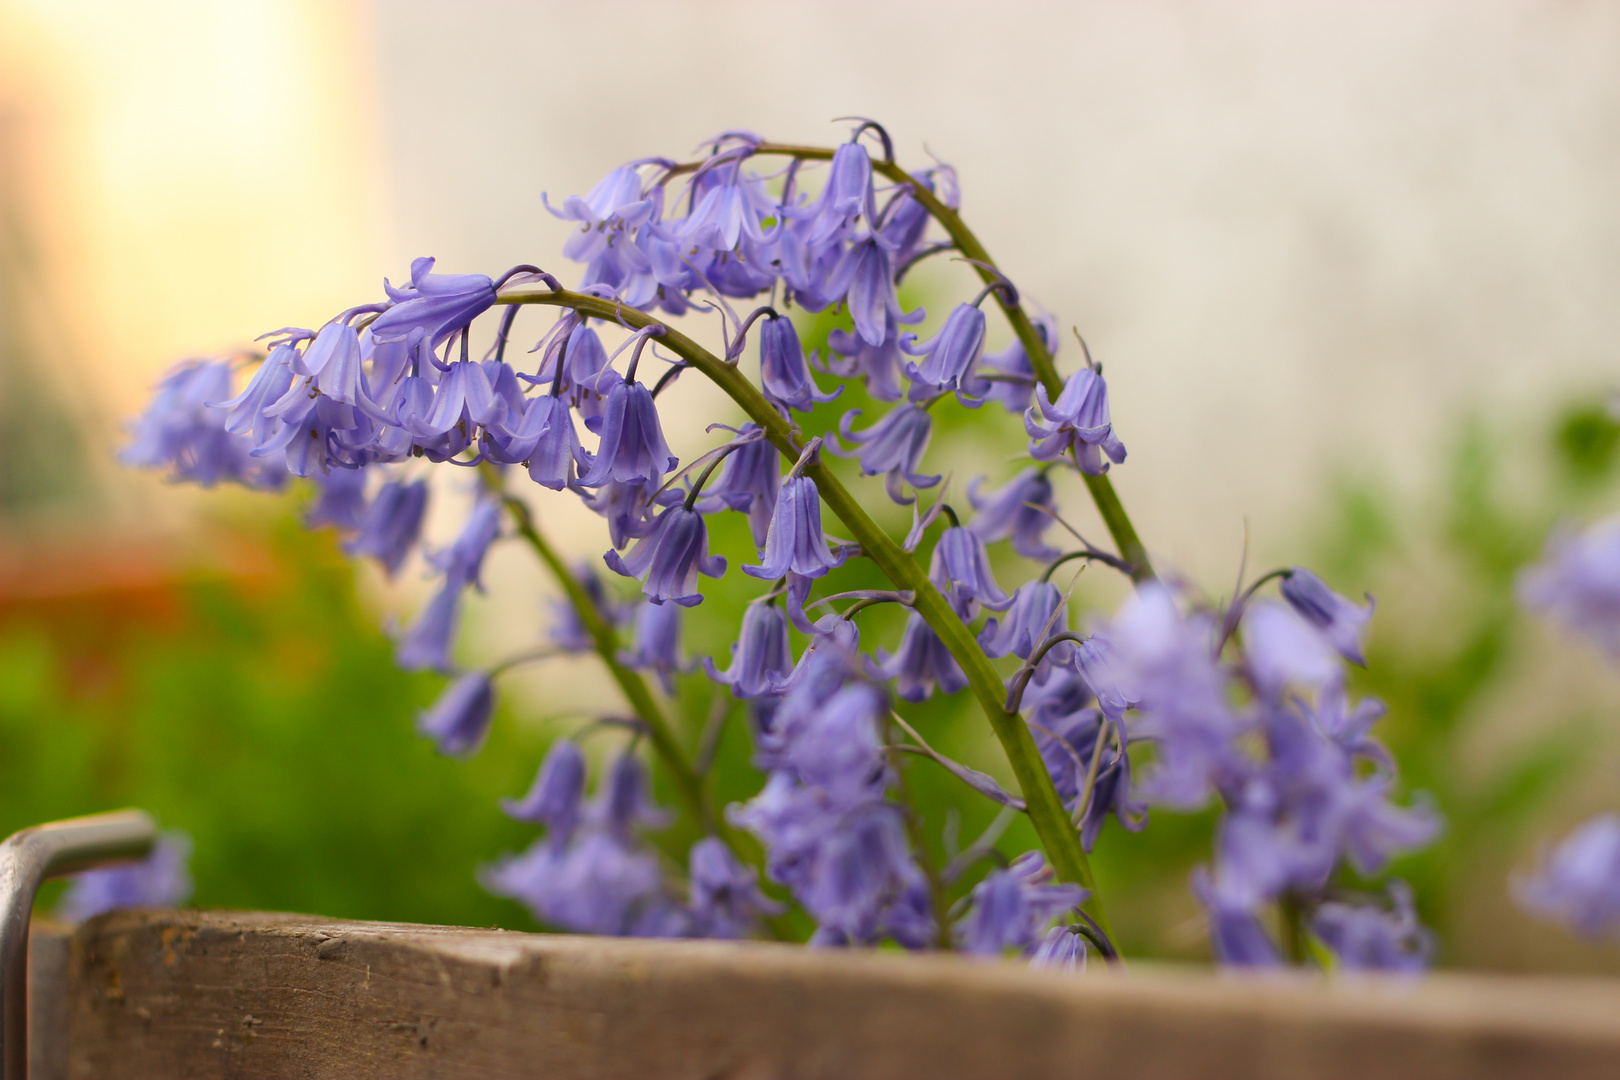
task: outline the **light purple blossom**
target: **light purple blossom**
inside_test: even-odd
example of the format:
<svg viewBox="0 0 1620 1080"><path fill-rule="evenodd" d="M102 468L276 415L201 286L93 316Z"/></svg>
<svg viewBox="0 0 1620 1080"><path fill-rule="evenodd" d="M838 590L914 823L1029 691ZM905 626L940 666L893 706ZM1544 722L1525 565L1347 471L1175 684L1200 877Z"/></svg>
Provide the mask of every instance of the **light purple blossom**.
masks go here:
<svg viewBox="0 0 1620 1080"><path fill-rule="evenodd" d="M1392 881L1388 888L1391 904L1389 909L1369 903L1355 904L1334 900L1321 903L1311 917L1311 929L1334 956L1339 967L1346 971L1382 971L1416 973L1425 970L1433 950L1433 936L1419 924L1414 910L1411 890L1404 882Z"/></svg>
<svg viewBox="0 0 1620 1080"><path fill-rule="evenodd" d="M798 333L790 319L778 317L772 313L759 328L761 387L766 397L782 410L810 411L816 404L832 401L842 393L842 385L829 393L822 393L813 380Z"/></svg>
<svg viewBox="0 0 1620 1080"><path fill-rule="evenodd" d="M670 602L689 607L702 603L702 596L697 591L699 573L716 579L724 574L727 560L722 556L709 556L706 524L701 514L683 505L675 505L665 510L654 522L650 531L624 557L612 549L605 553L604 562L616 573L643 581L643 593L654 603Z"/></svg>
<svg viewBox="0 0 1620 1080"><path fill-rule="evenodd" d="M846 559L842 551L835 555L830 549L821 525L821 507L819 490L814 480L806 475L789 476L782 486L771 521L760 565L744 565L743 572L757 578L773 580L792 573L808 578L817 578L842 565Z"/></svg>
<svg viewBox="0 0 1620 1080"><path fill-rule="evenodd" d="M164 378L145 413L132 426L133 441L118 455L124 464L142 468L168 468L172 479L210 487L224 480L264 489L276 489L285 482L286 469L252 458L253 443L246 437L225 430L227 407L210 403L225 401L230 395L231 371L229 363L197 360L180 365Z"/></svg>
<svg viewBox="0 0 1620 1080"><path fill-rule="evenodd" d="M486 672L469 672L449 684L432 707L419 715L417 726L418 733L434 742L439 752L447 756L468 756L476 752L487 735L494 708L494 690L492 681Z"/></svg>
<svg viewBox="0 0 1620 1080"><path fill-rule="evenodd" d="M1001 353L987 354L982 358L979 369L980 376L997 375L995 379L984 378L980 380L988 387L983 394L984 398L998 402L1010 413L1021 414L1030 408L1033 391L1038 381L1031 361L1020 339L1015 337ZM1037 333L1051 355L1056 356L1059 337L1056 319L1044 312L1035 316L1032 321Z"/></svg>
<svg viewBox="0 0 1620 1080"><path fill-rule="evenodd" d="M711 513L723 508L747 513L752 536L757 547L765 547L781 484L781 453L768 440L758 439L743 444L727 455L719 471L704 491L696 506L702 512ZM746 437L761 429L749 422L737 430L739 437Z"/></svg>
<svg viewBox="0 0 1620 1080"><path fill-rule="evenodd" d="M881 678L895 680L895 693L905 701L920 702L931 696L936 686L944 694L953 694L968 686L968 677L932 628L922 616L914 612L908 616L898 651L891 657L879 648L876 670Z"/></svg>
<svg viewBox="0 0 1620 1080"><path fill-rule="evenodd" d="M897 312L885 312L882 335L878 342L872 344L859 334L835 328L828 336L829 355L824 362L824 368L844 378L860 378L864 380L868 394L876 400L887 402L899 401L902 397L901 374L903 358L900 348L900 324L902 320Z"/></svg>
<svg viewBox="0 0 1620 1080"><path fill-rule="evenodd" d="M435 258L425 257L412 261L410 285L396 288L385 280L385 290L394 304L374 321L368 329L379 343L412 339L412 331L418 331L419 346L430 354L492 305L495 299L494 281L481 274L433 274Z"/></svg>
<svg viewBox="0 0 1620 1080"><path fill-rule="evenodd" d="M824 246L851 232L856 222L863 217L870 228L875 220L875 200L871 162L866 148L858 142L845 142L834 151L827 182L811 213L805 242L813 248Z"/></svg>
<svg viewBox="0 0 1620 1080"><path fill-rule="evenodd" d="M1515 894L1520 903L1535 913L1564 922L1584 936L1592 938L1620 935L1620 814L1608 813L1593 817L1558 844L1536 875L1516 882Z"/></svg>
<svg viewBox="0 0 1620 1080"><path fill-rule="evenodd" d="M905 505L913 501L903 492L902 481L916 488L931 488L939 482L940 475L921 475L918 470L931 435L931 418L927 412L908 403L895 407L875 425L861 432L851 431L852 425L860 410L847 411L840 420L840 435L862 447L857 453L863 475L871 476L884 474L887 493L893 501ZM828 449L842 456L851 456L850 452L842 451L835 441L828 441Z"/></svg>
<svg viewBox="0 0 1620 1080"><path fill-rule="evenodd" d="M586 776L586 763L579 746L570 739L559 739L554 744L544 760L528 793L520 800L503 799L500 804L504 812L516 820L544 825L549 829L548 838L556 847L567 843L582 816L583 798Z"/></svg>
<svg viewBox="0 0 1620 1080"><path fill-rule="evenodd" d="M428 497L428 485L422 480L407 483L396 479L384 484L377 492L361 521L359 534L345 545L345 550L352 556L373 556L382 564L389 576L395 575L419 537Z"/></svg>
<svg viewBox="0 0 1620 1080"><path fill-rule="evenodd" d="M662 433L655 404L649 389L642 383L620 381L612 388L604 407L599 447L596 455L590 457L578 480L582 487L598 487L611 480L621 483L645 483L657 488L665 474L677 468L678 460L669 450Z"/></svg>
<svg viewBox="0 0 1620 1080"><path fill-rule="evenodd" d="M640 226L651 218L655 210L655 201L643 196L641 180L632 164L612 170L585 196L567 196L560 211L551 207L542 193L542 204L557 218L580 222L580 228L568 238L563 250L565 257L578 262L589 262L599 256L610 244L626 242L626 232Z"/></svg>
<svg viewBox="0 0 1620 1080"><path fill-rule="evenodd" d="M655 672L666 693L673 695L675 691L674 675L690 670L680 654L681 605L648 601L637 608L634 618L633 646L628 652L621 653L620 660L631 668Z"/></svg>
<svg viewBox="0 0 1620 1080"><path fill-rule="evenodd" d="M1056 403L1050 401L1044 386L1037 386L1035 395L1045 423L1035 420L1036 406L1025 411L1025 428L1031 439L1029 452L1037 461L1051 462L1072 451L1081 472L1098 477L1108 471L1102 453L1116 464L1125 461L1126 449L1113 433L1105 381L1094 369L1085 366L1070 376Z"/></svg>
<svg viewBox="0 0 1620 1080"><path fill-rule="evenodd" d="M724 843L714 836L707 836L694 844L689 854L689 905L704 936L719 938L743 938L752 933L763 916L780 913L782 906L764 896L758 886L756 872L738 861Z"/></svg>
<svg viewBox="0 0 1620 1080"><path fill-rule="evenodd" d="M1036 580L1018 587L1014 593L1003 620L988 619L979 635L979 641L988 656L997 657L1013 654L1025 660L1048 636L1068 630L1064 600L1057 587L1049 582ZM1073 650L1068 644L1058 644L1042 663L1058 662L1060 653Z"/></svg>
<svg viewBox="0 0 1620 1080"><path fill-rule="evenodd" d="M738 640L732 647L732 663L725 672L718 671L712 658L705 657L704 666L711 679L730 687L735 697L747 699L778 693L782 682L794 666L789 640L787 618L774 602L753 602L745 608Z"/></svg>
<svg viewBox="0 0 1620 1080"><path fill-rule="evenodd" d="M971 619L980 605L991 610L1004 611L1014 602L995 582L983 540L965 527L953 526L943 531L932 553L929 578L964 619Z"/></svg>
<svg viewBox="0 0 1620 1080"><path fill-rule="evenodd" d="M979 955L998 955L1008 949L1024 950L1033 947L1044 926L1053 919L1075 908L1087 898L1087 891L1078 885L1050 883L1054 874L1039 851L1030 851L1018 857L1006 869L994 871L972 889L970 909L954 929L962 951Z"/></svg>
<svg viewBox="0 0 1620 1080"><path fill-rule="evenodd" d="M74 875L56 907L57 917L69 922L81 922L108 911L139 907L179 907L191 897L193 885L188 866L192 847L190 837L184 832L170 830L162 833L150 854L143 860L94 869Z"/></svg>
<svg viewBox="0 0 1620 1080"><path fill-rule="evenodd" d="M1050 929L1031 957L1030 968L1053 970L1068 974L1085 972L1087 957L1087 945L1084 937L1067 926L1060 925Z"/></svg>
<svg viewBox="0 0 1620 1080"><path fill-rule="evenodd" d="M913 346L916 336L908 334L901 337L900 348L907 354L924 358L920 365L908 363L904 367L911 384L909 401L923 403L953 391L963 404L977 407L983 387L975 384L974 373L982 353L985 331L985 317L983 311L971 304L961 303L953 310L937 334L929 341Z"/></svg>
<svg viewBox="0 0 1620 1080"><path fill-rule="evenodd" d="M365 496L367 476L363 468L337 468L314 480L317 496L305 516L306 527L313 528L329 524L337 529L347 531L360 528L365 518L367 507Z"/></svg>
<svg viewBox="0 0 1620 1080"><path fill-rule="evenodd" d="M655 856L634 847L610 833L588 831L564 847L544 840L535 843L525 853L503 859L483 871L483 884L491 893L519 901L542 923L573 932L620 936L634 933L645 916L663 901L663 880Z"/></svg>
<svg viewBox="0 0 1620 1080"><path fill-rule="evenodd" d="M459 573L451 573L419 615L417 620L400 640L395 657L396 665L406 671L435 670L448 673L453 667L450 651L456 629L461 597L467 582Z"/></svg>
<svg viewBox="0 0 1620 1080"><path fill-rule="evenodd" d="M1521 573L1518 584L1520 602L1534 610L1541 611L1597 643L1613 657L1620 657L1620 514L1601 521L1580 534L1561 529L1552 534L1541 562Z"/></svg>
<svg viewBox="0 0 1620 1080"><path fill-rule="evenodd" d="M1343 682L1344 672L1338 656L1329 641L1292 608L1272 601L1260 600L1247 605L1241 621L1244 655L1256 685L1263 693L1277 697L1290 688L1316 691Z"/></svg>
<svg viewBox="0 0 1620 1080"><path fill-rule="evenodd" d="M637 826L658 827L668 824L668 813L653 803L649 773L645 764L632 750L626 750L615 757L601 781L596 798L586 807L586 820L594 827L598 827L627 840L632 830Z"/></svg>
<svg viewBox="0 0 1620 1080"><path fill-rule="evenodd" d="M1014 551L1028 558L1049 562L1062 552L1044 543L1043 534L1053 523L1053 516L1034 507L1044 507L1055 511L1052 485L1044 470L1032 468L1024 470L994 492L981 498L977 492L984 478L976 478L967 488L968 498L976 512L967 527L987 544L1011 538Z"/></svg>
<svg viewBox="0 0 1620 1080"><path fill-rule="evenodd" d="M1326 637L1336 651L1348 661L1365 666L1361 641L1366 625L1373 614L1374 602L1369 594L1365 607L1357 605L1329 589L1316 575L1300 567L1294 567L1279 585L1284 598L1297 613Z"/></svg>

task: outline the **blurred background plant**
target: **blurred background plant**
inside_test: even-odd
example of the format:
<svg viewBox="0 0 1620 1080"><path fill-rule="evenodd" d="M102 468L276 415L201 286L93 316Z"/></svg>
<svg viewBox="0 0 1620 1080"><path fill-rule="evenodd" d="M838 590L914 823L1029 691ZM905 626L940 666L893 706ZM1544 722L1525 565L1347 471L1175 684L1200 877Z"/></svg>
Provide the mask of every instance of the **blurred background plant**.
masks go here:
<svg viewBox="0 0 1620 1080"><path fill-rule="evenodd" d="M1219 32L1173 7L1032 6L1003 25L878 10L868 42L808 48L822 93L796 92L746 114L759 129L798 136L849 110L879 114L914 147L925 138L963 170L980 229L1020 285L1079 323L1110 372L1116 417L1134 455L1118 477L1150 545L1214 593L1230 587L1247 512L1256 557L1312 566L1340 591L1379 598L1362 689L1391 706L1381 727L1412 791L1427 791L1448 823L1437 846L1398 865L1440 938L1443 965L1620 969L1620 950L1588 947L1521 914L1507 899L1506 876L1589 812L1613 804L1620 681L1590 647L1521 613L1512 584L1556 520L1591 521L1616 507L1620 435L1603 402L1615 331L1612 177L1617 156L1613 12L1594 5L1538 13L1507 3L1428 11L1345 4L1289 14L1234 4ZM474 868L530 839L495 803L524 789L591 669L542 666L504 703L488 749L468 764L437 758L411 727L440 680L398 673L382 625L396 598L340 555L330 533L305 534L296 502L233 494L204 503L108 468L119 427L169 360L234 344L301 311L313 323L425 250L453 269L485 269L554 251L561 231L538 210L539 162L553 191L583 190L633 145L682 150L717 125L632 71L616 96L519 130L468 101L504 100L523 87L538 40L591 29L576 5L468 3L457 21L428 0L350 4L262 0L123 11L112 3L16 3L0 13L0 760L0 829L132 803L193 836L197 904L529 928L526 914L478 887ZM1109 829L1095 856L1127 952L1193 957L1204 939L1186 876L1208 853L1212 817L1159 814L1131 842ZM979 87L909 93L912 61L874 52L899 33L918 35L918 58L961 45L1010 95L991 123ZM627 51L654 35L713 37L786 16L719 2L620 22ZM941 431L941 469L995 473L1016 422L987 409L967 431ZM919 708L940 751L981 764L1000 760L980 729L937 700ZM540 593L497 567L491 577L513 583L474 611L479 620L544 628ZM720 655L739 614L718 595L692 615L693 641ZM449 117L474 168L449 169L419 148ZM710 703L702 675L682 682L682 713L693 741ZM1089 572L1076 590L1082 608L1113 609L1118 585ZM925 763L908 771L922 801L940 800L953 781ZM767 71L730 67L715 80L795 82L778 56ZM269 55L285 64L274 94L240 74ZM410 93L429 54L447 83L429 102ZM730 724L718 769L748 755L743 724ZM717 529L716 550L742 553L741 522ZM993 815L969 807L957 835L971 839ZM1042 20L1043 62L1029 63L1029 20ZM554 83L569 86L574 57L550 56ZM893 612L873 611L873 637L893 640ZM600 552L585 529L570 554Z"/></svg>

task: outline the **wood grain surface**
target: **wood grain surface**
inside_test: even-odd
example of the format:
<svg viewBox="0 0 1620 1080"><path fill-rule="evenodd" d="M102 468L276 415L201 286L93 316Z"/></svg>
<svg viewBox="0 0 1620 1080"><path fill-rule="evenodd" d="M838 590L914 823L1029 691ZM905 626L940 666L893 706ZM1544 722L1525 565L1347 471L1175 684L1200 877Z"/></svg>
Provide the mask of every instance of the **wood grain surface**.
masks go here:
<svg viewBox="0 0 1620 1080"><path fill-rule="evenodd" d="M154 1078L258 1078L642 1080L891 1080L1095 1078L1143 1080L1379 1080L1530 1077L1569 1080L1620 1076L1620 983L1598 980L1437 976L1419 980L1244 978L1140 964L1123 973L1094 969L1079 977L1027 971L1022 965L892 953L837 953L763 944L634 941L324 920L304 916L185 911L116 913L81 927L57 953L57 973L36 970L36 1010L37 1080L150 1080Z"/></svg>

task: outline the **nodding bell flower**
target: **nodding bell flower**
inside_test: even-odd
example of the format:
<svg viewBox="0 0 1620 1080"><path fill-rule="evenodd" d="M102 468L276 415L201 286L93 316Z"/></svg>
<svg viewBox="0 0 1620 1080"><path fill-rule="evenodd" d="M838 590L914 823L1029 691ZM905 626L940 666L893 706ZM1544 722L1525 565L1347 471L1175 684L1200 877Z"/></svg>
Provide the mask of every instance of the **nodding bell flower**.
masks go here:
<svg viewBox="0 0 1620 1080"><path fill-rule="evenodd" d="M747 513L755 547L765 547L777 503L781 479L780 452L769 441L761 438L741 445L730 453L696 505L703 513L711 513L723 508ZM736 430L739 437L745 437L760 430L757 425L749 423Z"/></svg>
<svg viewBox="0 0 1620 1080"><path fill-rule="evenodd" d="M1594 817L1554 848L1544 867L1533 877L1515 882L1515 894L1520 903L1535 913L1560 920L1584 936L1594 938L1620 933L1620 815L1609 813Z"/></svg>
<svg viewBox="0 0 1620 1080"><path fill-rule="evenodd" d="M829 279L827 289L831 299L844 298L855 327L856 335L869 346L882 346L893 323L914 321L914 316L902 316L893 278L891 255L876 236L851 245Z"/></svg>
<svg viewBox="0 0 1620 1080"><path fill-rule="evenodd" d="M379 489L361 521L359 534L345 545L345 550L352 556L371 556L381 562L390 578L396 574L418 539L428 498L428 488L425 481L419 480L408 483L393 479Z"/></svg>
<svg viewBox="0 0 1620 1080"><path fill-rule="evenodd" d="M841 549L836 555L830 549L822 528L819 490L813 479L802 475L791 475L782 486L771 521L760 565L744 565L743 572L753 577L771 580L783 577L790 572L808 578L817 578L844 564L845 556Z"/></svg>
<svg viewBox="0 0 1620 1080"><path fill-rule="evenodd" d="M911 385L908 397L913 403L923 403L953 391L962 404L977 408L982 402L983 383L973 377L984 346L985 315L977 306L963 302L953 310L938 333L927 342L913 346L917 335L907 334L900 339L900 348L910 355L924 358L920 365L908 363L904 366Z"/></svg>
<svg viewBox="0 0 1620 1080"><path fill-rule="evenodd" d="M885 333L879 344L870 344L858 334L839 329L830 332L828 338L830 354L820 366L843 378L862 378L868 394L876 400L887 402L899 401L902 397L901 374L903 358L899 345L899 320L893 312L885 315Z"/></svg>
<svg viewBox="0 0 1620 1080"><path fill-rule="evenodd" d="M330 525L339 530L348 531L360 528L365 519L367 507L365 492L367 477L364 469L339 467L315 478L317 496L305 516L305 527L314 528L324 525Z"/></svg>
<svg viewBox="0 0 1620 1080"><path fill-rule="evenodd" d="M580 222L580 228L566 241L563 251L565 257L578 262L591 262L611 244L627 243L626 234L651 219L657 209L654 200L643 196L641 179L633 164L616 168L594 186L585 197L569 196L564 200L562 211L552 208L542 192L542 205L557 218Z"/></svg>
<svg viewBox="0 0 1620 1080"><path fill-rule="evenodd" d="M461 596L467 581L457 573L447 574L444 583L420 614L417 620L401 639L396 654L396 665L406 671L435 670L448 673L453 666L449 653L456 628Z"/></svg>
<svg viewBox="0 0 1620 1080"><path fill-rule="evenodd" d="M664 604L648 600L639 606L635 616L632 650L621 653L620 658L627 666L656 673L666 693L673 695L675 691L674 675L689 670L681 655L680 645L681 607L676 604Z"/></svg>
<svg viewBox="0 0 1620 1080"><path fill-rule="evenodd" d="M1388 890L1391 902L1389 909L1373 904L1354 904L1330 900L1321 904L1311 916L1311 930L1334 955L1340 969L1350 971L1382 971L1416 973L1426 970L1434 945L1433 935L1417 921L1410 888L1400 881L1392 881Z"/></svg>
<svg viewBox="0 0 1620 1080"><path fill-rule="evenodd" d="M1085 366L1070 376L1056 403L1050 402L1044 386L1036 387L1037 405L1047 421L1043 424L1035 419L1036 407L1025 411L1025 428L1030 437L1029 454L1039 462L1055 461L1071 450L1082 472L1095 476L1106 474L1107 466L1102 460L1103 452L1116 464L1125 461L1126 449L1113 433L1105 382L1094 369Z"/></svg>
<svg viewBox="0 0 1620 1080"><path fill-rule="evenodd" d="M1055 510L1052 485L1044 471L1033 467L1024 470L1002 487L982 498L977 494L984 478L975 478L967 488L968 499L977 512L966 527L987 544L1011 538L1014 551L1030 559L1050 561L1062 553L1044 542L1043 534L1054 521L1053 516L1034 507Z"/></svg>
<svg viewBox="0 0 1620 1080"><path fill-rule="evenodd" d="M830 393L821 393L812 378L802 345L792 320L768 314L759 330L761 386L766 397L784 411L791 409L808 412L817 404L832 401L842 393L842 385Z"/></svg>
<svg viewBox="0 0 1620 1080"><path fill-rule="evenodd" d="M901 699L920 703L933 694L936 684L943 694L953 694L968 686L967 677L942 641L921 615L914 612L909 615L898 650L891 658L880 647L876 672L882 678L895 680L895 692Z"/></svg>
<svg viewBox="0 0 1620 1080"><path fill-rule="evenodd" d="M1242 616L1243 652L1256 686L1263 694L1277 697L1290 688L1318 691L1343 682L1343 667L1331 644L1296 612L1279 603L1261 600L1248 605Z"/></svg>
<svg viewBox="0 0 1620 1080"><path fill-rule="evenodd" d="M1620 515L1608 517L1578 534L1560 527L1549 539L1541 561L1520 574L1517 586L1520 602L1531 609L1541 611L1595 642L1613 656L1620 657Z"/></svg>
<svg viewBox="0 0 1620 1080"><path fill-rule="evenodd" d="M689 905L705 937L732 939L746 937L753 931L763 916L781 913L782 906L770 900L760 891L755 870L741 863L717 837L707 836L692 845L689 857Z"/></svg>
<svg viewBox="0 0 1620 1080"><path fill-rule="evenodd" d="M561 491L575 480L575 468L585 457L577 436L566 399L543 394L528 400L510 428L485 432L484 453L487 458L505 464L525 464L532 481L552 490Z"/></svg>
<svg viewBox="0 0 1620 1080"><path fill-rule="evenodd" d="M857 220L863 217L870 229L876 219L872 164L865 146L856 141L839 145L834 152L827 182L813 210L805 242L813 248L819 248L834 242L851 232Z"/></svg>
<svg viewBox="0 0 1620 1080"><path fill-rule="evenodd" d="M732 647L732 663L725 672L719 672L712 658L706 657L702 663L711 678L730 687L735 697L747 699L780 693L783 681L794 668L786 617L779 606L771 602L754 602L745 609L738 640Z"/></svg>
<svg viewBox="0 0 1620 1080"><path fill-rule="evenodd" d="M969 619L975 614L979 605L997 611L1006 610L1013 602L995 582L983 541L966 527L954 526L944 530L935 546L930 563L929 577L964 618Z"/></svg>
<svg viewBox="0 0 1620 1080"><path fill-rule="evenodd" d="M554 619L546 636L550 643L565 652L580 653L593 651L596 643L585 627L576 606L564 596L550 601ZM590 604L612 628L628 623L630 616L629 608L609 596L601 579L587 562L581 561L572 568L571 574L588 598Z"/></svg>
<svg viewBox="0 0 1620 1080"><path fill-rule="evenodd" d="M499 533L501 505L498 499L488 494L479 498L457 538L449 548L429 556L428 561L433 567L451 577L456 577L482 590L480 575L485 554Z"/></svg>
<svg viewBox="0 0 1620 1080"><path fill-rule="evenodd" d="M394 303L370 325L371 333L378 343L412 339L412 331L421 331L416 339L429 356L448 340L494 304L496 293L493 279L481 274L437 274L432 272L436 259L425 256L412 261L410 285L396 288L385 279L385 291Z"/></svg>
<svg viewBox="0 0 1620 1080"><path fill-rule="evenodd" d="M441 754L456 757L471 755L481 746L487 734L494 708L494 689L489 674L482 672L471 672L460 677L449 685L430 709L419 715L417 726L419 734L432 740Z"/></svg>
<svg viewBox="0 0 1620 1080"><path fill-rule="evenodd" d="M358 331L344 320L334 319L323 327L301 355L296 356L291 363L292 370L299 375L313 377L313 387L334 401L350 405L360 405L363 400L361 344Z"/></svg>
<svg viewBox="0 0 1620 1080"><path fill-rule="evenodd" d="M667 220L654 229L688 249L731 252L744 237L756 243L770 243L775 231L768 233L763 223L768 217L779 216L780 212L757 176L742 173L740 160L702 170L692 178L692 209L685 219Z"/></svg>
<svg viewBox="0 0 1620 1080"><path fill-rule="evenodd" d="M554 743L543 762L529 791L521 800L503 799L500 806L508 816L516 820L545 825L549 831L548 841L559 846L566 843L581 819L586 773L586 762L578 745L571 740L561 739Z"/></svg>
<svg viewBox="0 0 1620 1080"><path fill-rule="evenodd" d="M292 339L280 341L273 346L242 392L229 400L207 404L228 411L223 424L224 430L234 435L251 435L255 444L264 442L280 425L263 412L282 399L290 389L294 375L292 363L300 354ZM306 336L308 331L292 331ZM228 375L225 381L226 388L230 385Z"/></svg>
<svg viewBox="0 0 1620 1080"><path fill-rule="evenodd" d="M1066 925L1059 925L1048 930L1045 937L1030 959L1030 967L1070 973L1085 972L1088 952L1085 937Z"/></svg>
<svg viewBox="0 0 1620 1080"><path fill-rule="evenodd" d="M1088 892L1079 885L1050 883L1053 874L1039 851L1030 851L1018 857L1004 870L993 871L972 890L970 909L954 929L962 950L975 955L998 955L1008 948L1023 950L1034 945L1043 928L1055 918L1075 908L1086 899Z"/></svg>
<svg viewBox="0 0 1620 1080"><path fill-rule="evenodd" d="M631 540L646 536L652 527L655 506L668 506L683 501L680 491L665 491L653 498L655 487L642 482L622 483L611 480L593 491L582 488L576 483L571 486L586 507L606 519L611 543L616 548L623 549Z"/></svg>
<svg viewBox="0 0 1620 1080"><path fill-rule="evenodd" d="M847 411L840 420L840 433L844 438L861 445L859 452L843 451L834 440L828 443L828 449L842 456L858 456L862 473L868 476L885 474L885 488L892 500L903 505L912 502L901 486L903 481L918 489L934 487L942 477L938 475L922 475L917 471L931 435L931 417L927 412L909 403L894 408L876 424L861 432L852 432L851 427L860 410Z"/></svg>
<svg viewBox="0 0 1620 1080"><path fill-rule="evenodd" d="M655 519L650 529L624 557L612 549L605 553L604 562L616 573L643 581L643 593L656 604L671 601L682 606L696 606L704 599L697 591L698 573L716 579L725 573L726 559L722 556L709 556L706 524L701 514L683 504L669 507Z"/></svg>
<svg viewBox="0 0 1620 1080"><path fill-rule="evenodd" d="M668 814L653 802L649 775L645 764L632 750L626 750L615 758L601 782L596 798L586 810L587 820L626 841L635 826L656 827L668 823Z"/></svg>
<svg viewBox="0 0 1620 1080"><path fill-rule="evenodd" d="M1064 601L1061 593L1053 583L1036 580L1016 588L1003 621L989 618L979 636L979 641L988 656L1000 657L1012 654L1026 660L1048 636L1068 630ZM1066 643L1055 646L1043 661L1043 665L1061 660L1059 654L1070 651Z"/></svg>
<svg viewBox="0 0 1620 1080"><path fill-rule="evenodd" d="M1210 920L1210 938L1216 960L1223 965L1240 967L1269 968L1282 966L1281 956L1252 909L1225 898L1212 882L1206 868L1200 867L1194 870L1192 880L1193 890Z"/></svg>
<svg viewBox="0 0 1620 1080"><path fill-rule="evenodd" d="M139 861L89 870L73 875L55 910L56 917L69 922L81 922L110 911L138 907L178 908L190 899L194 887L189 867L192 845L190 836L181 831L172 830L161 833L150 855Z"/></svg>
<svg viewBox="0 0 1620 1080"><path fill-rule="evenodd" d="M604 406L599 447L595 456L586 455L587 463L577 482L583 487L598 487L610 481L649 484L655 489L660 485L664 475L677 467L678 458L670 452L662 432L655 404L648 387L639 382L621 381L614 385Z"/></svg>
<svg viewBox="0 0 1620 1080"><path fill-rule="evenodd" d="M663 882L656 857L607 832L582 830L579 840L564 847L553 844L549 838L537 842L521 855L506 857L481 872L481 882L489 892L524 903L538 921L573 932L616 936L636 933L644 917L661 908Z"/></svg>
<svg viewBox="0 0 1620 1080"><path fill-rule="evenodd" d="M1365 607L1357 605L1329 589L1315 574L1295 566L1280 583L1280 591L1290 607L1322 634L1337 652L1347 660L1365 667L1361 639L1365 628L1373 613L1374 601L1369 594Z"/></svg>
<svg viewBox="0 0 1620 1080"><path fill-rule="evenodd" d="M180 365L164 378L146 412L132 426L133 441L118 455L124 464L142 468L168 468L172 479L210 487L222 481L234 481L253 488L276 489L285 482L287 470L254 459L252 441L226 430L232 369L228 363L197 360Z"/></svg>

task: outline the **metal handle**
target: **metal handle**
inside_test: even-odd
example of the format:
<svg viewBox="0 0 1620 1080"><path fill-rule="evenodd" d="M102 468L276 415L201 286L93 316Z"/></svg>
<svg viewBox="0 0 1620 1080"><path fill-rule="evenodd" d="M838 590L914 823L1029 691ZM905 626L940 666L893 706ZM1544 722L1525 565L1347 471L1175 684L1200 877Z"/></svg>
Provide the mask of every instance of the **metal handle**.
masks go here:
<svg viewBox="0 0 1620 1080"><path fill-rule="evenodd" d="M131 809L44 824L19 831L0 843L0 1080L27 1080L28 988L28 950L30 918L37 890L44 880L112 863L139 860L149 855L159 835L156 821L144 811Z"/></svg>

